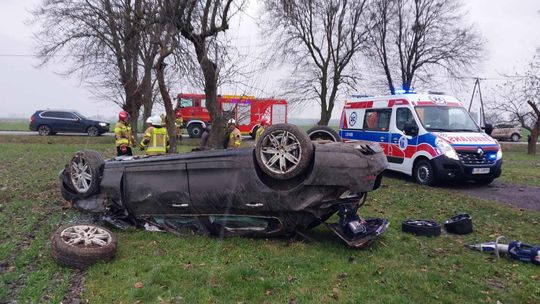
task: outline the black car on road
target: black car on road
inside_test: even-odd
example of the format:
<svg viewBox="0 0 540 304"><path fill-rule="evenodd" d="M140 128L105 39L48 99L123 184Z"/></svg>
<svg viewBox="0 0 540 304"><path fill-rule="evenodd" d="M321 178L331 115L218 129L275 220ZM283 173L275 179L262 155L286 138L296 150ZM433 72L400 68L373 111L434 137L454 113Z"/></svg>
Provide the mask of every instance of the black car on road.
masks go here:
<svg viewBox="0 0 540 304"><path fill-rule="evenodd" d="M64 133L87 133L91 136L97 136L109 131L110 125L109 123L88 119L83 115L75 111L59 110L38 110L31 116L30 120L29 129L32 131L37 131L41 135L53 135L59 132Z"/></svg>

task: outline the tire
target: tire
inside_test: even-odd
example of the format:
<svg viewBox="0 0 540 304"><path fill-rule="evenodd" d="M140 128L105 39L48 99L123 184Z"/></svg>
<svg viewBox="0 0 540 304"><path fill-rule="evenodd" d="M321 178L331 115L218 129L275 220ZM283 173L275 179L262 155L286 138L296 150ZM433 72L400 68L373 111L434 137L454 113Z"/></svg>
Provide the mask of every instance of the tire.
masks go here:
<svg viewBox="0 0 540 304"><path fill-rule="evenodd" d="M40 125L37 130L39 135L42 136L46 136L56 134L52 130L48 125Z"/></svg>
<svg viewBox="0 0 540 304"><path fill-rule="evenodd" d="M88 197L99 192L99 185L104 164L104 162L101 156L98 152L90 150L78 151L75 156L71 160L69 164L68 171L69 176L68 179L69 185L73 192L82 198Z"/></svg>
<svg viewBox="0 0 540 304"><path fill-rule="evenodd" d="M187 129L190 138L199 138L202 136L203 130L202 125L198 123L193 123L195 124L190 124Z"/></svg>
<svg viewBox="0 0 540 304"><path fill-rule="evenodd" d="M269 127L263 132L255 149L256 158L259 167L269 177L280 180L287 180L296 177L305 171L310 164L313 156L313 145L306 133L294 125L286 124L278 124Z"/></svg>
<svg viewBox="0 0 540 304"><path fill-rule="evenodd" d="M418 161L414 167L413 173L415 179L419 184L423 185L430 186L434 185L436 181L435 174L433 167L429 161L424 159L419 161Z"/></svg>
<svg viewBox="0 0 540 304"><path fill-rule="evenodd" d="M309 137L312 141L321 140L329 140L335 142L341 142L341 138L338 132L335 130L329 127L325 126L317 126L310 128L307 132L307 133Z"/></svg>
<svg viewBox="0 0 540 304"><path fill-rule="evenodd" d="M511 141L515 142L519 142L520 138L520 135L516 133L512 134L510 138L511 140Z"/></svg>
<svg viewBox="0 0 540 304"><path fill-rule="evenodd" d="M445 230L449 233L462 235L472 233L473 231L473 225L472 220L469 214L459 214L452 217L445 221L444 226Z"/></svg>
<svg viewBox="0 0 540 304"><path fill-rule="evenodd" d="M253 129L253 130L250 134L250 135L252 138L253 139L257 138L256 137L257 130L259 129L259 126L255 126Z"/></svg>
<svg viewBox="0 0 540 304"><path fill-rule="evenodd" d="M107 261L112 259L116 253L117 249L117 238L111 231L103 227L88 223L73 223L58 228L53 234L51 238L51 257L60 265L73 268L83 269L99 261Z"/></svg>
<svg viewBox="0 0 540 304"><path fill-rule="evenodd" d="M94 137L100 135L98 128L95 126L91 126L87 128L87 132L89 136Z"/></svg>
<svg viewBox="0 0 540 304"><path fill-rule="evenodd" d="M441 235L441 226L437 223L433 221L427 220L406 220L402 222L402 231L408 233L421 236L433 236L435 237Z"/></svg>

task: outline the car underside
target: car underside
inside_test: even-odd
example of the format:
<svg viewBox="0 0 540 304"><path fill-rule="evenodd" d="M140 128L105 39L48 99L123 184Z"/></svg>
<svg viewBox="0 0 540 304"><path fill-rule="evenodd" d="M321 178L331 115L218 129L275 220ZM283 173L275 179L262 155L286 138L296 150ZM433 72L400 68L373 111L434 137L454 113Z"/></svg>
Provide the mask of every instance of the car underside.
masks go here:
<svg viewBox="0 0 540 304"><path fill-rule="evenodd" d="M117 157L103 161L98 153L93 151L82 151L76 154L60 175L62 195L77 209L95 214L102 220L122 229L132 225L141 227L147 225L178 234L188 231L220 236L236 235L265 236L292 235L303 232L324 223L333 215L337 213L340 220L327 226L351 247L366 247L387 228L388 222L383 219L364 219L358 216L357 211L366 198L367 192L377 189L381 182L382 173L388 164L380 145L366 142L343 143L326 141L312 142L303 131L292 125L276 125L266 129L256 147L228 150L215 150L156 156Z"/></svg>

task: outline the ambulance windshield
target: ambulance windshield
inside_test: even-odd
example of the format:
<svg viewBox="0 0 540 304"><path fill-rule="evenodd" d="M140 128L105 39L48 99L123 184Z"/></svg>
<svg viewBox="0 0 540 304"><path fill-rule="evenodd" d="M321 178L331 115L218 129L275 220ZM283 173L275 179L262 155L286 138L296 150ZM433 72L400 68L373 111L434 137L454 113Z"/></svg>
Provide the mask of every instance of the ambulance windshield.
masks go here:
<svg viewBox="0 0 540 304"><path fill-rule="evenodd" d="M436 106L417 106L415 108L418 116L425 129L429 131L454 132L479 132L481 131L478 126L473 120L468 112L464 108L460 107Z"/></svg>

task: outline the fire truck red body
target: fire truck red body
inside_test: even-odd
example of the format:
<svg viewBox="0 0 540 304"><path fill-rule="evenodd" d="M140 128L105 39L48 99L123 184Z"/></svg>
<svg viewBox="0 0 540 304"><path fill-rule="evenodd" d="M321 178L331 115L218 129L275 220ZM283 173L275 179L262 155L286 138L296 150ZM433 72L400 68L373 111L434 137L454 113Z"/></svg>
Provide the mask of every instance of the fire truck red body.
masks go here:
<svg viewBox="0 0 540 304"><path fill-rule="evenodd" d="M269 124L287 123L287 102L282 99L258 98L251 96L219 95L217 98L220 110L226 119L234 118L242 134L249 134L254 137L260 122L263 118L267 120ZM201 137L203 130L203 123L207 124L211 122L210 114L206 106L206 98L204 94L178 94L176 108L181 110L186 128L190 137Z"/></svg>

